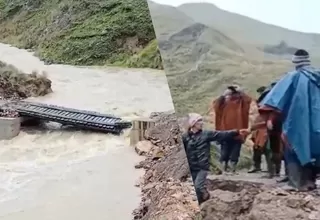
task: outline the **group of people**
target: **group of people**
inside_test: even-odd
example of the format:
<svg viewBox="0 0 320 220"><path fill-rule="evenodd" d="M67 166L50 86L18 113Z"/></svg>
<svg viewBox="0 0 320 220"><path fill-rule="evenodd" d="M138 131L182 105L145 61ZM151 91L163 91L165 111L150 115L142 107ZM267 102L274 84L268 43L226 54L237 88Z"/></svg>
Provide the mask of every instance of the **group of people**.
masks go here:
<svg viewBox="0 0 320 220"><path fill-rule="evenodd" d="M311 66L308 52L304 50L297 50L292 59L295 69L287 73L278 81L267 87L262 87L257 90L259 97L256 101L259 113L249 128L249 117L250 109L253 99L241 90L240 86L229 86L222 96L213 101L211 109L214 117L215 130L203 130L203 119L201 115L194 113L188 114L188 130L183 136L183 142L189 163L191 173L199 203L206 201L210 197L205 185L210 166L210 154L211 142L216 142L220 144L221 148L220 165L223 172L236 172L242 145L249 135L254 143L253 155L254 167L249 172L259 172L261 168L261 156L265 155L268 168L268 177L280 176L282 159L285 163L286 177L281 182L287 182L289 189L304 191L316 189L316 177L320 170L320 132L320 70Z"/></svg>

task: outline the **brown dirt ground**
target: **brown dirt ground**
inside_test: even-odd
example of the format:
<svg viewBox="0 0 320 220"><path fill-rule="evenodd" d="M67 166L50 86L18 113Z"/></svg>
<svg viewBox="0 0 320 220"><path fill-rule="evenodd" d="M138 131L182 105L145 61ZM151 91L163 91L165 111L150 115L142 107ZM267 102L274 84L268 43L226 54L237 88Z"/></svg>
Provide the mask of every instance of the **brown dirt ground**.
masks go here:
<svg viewBox="0 0 320 220"><path fill-rule="evenodd" d="M290 193L280 188L272 186L267 186L260 183L254 183L243 181L239 181L219 180L217 179L208 181L208 188L211 195L211 199L202 204L201 209L202 220L276 220L295 219L298 220L314 220L319 219L320 213L320 201L319 196L315 193L308 193L294 192Z"/></svg>
<svg viewBox="0 0 320 220"><path fill-rule="evenodd" d="M194 219L197 212L199 212L198 202L193 200L195 194L192 182L188 180L189 174L189 168L184 149L182 144L179 123L174 114L166 113L154 113L151 117L155 122L155 126L146 131L146 140L143 144L137 145L136 150L140 154L146 156L145 160L136 166L136 168L142 168L146 171L139 185L141 188L143 198L139 208L134 211L134 219L145 220L153 219L154 220L190 220Z"/></svg>

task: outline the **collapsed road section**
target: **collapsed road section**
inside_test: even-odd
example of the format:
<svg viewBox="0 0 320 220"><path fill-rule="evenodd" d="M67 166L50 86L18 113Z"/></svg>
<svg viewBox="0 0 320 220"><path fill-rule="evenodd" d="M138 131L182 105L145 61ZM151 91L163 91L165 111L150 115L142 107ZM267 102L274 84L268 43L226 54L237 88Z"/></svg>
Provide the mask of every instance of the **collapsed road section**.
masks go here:
<svg viewBox="0 0 320 220"><path fill-rule="evenodd" d="M25 117L34 119L39 120L50 121L59 123L63 125L67 125L82 129L100 131L119 135L123 130L131 127L132 126L131 122L123 121L121 118L106 114L102 114L97 112L88 111L62 107L60 106L50 105L39 103L20 101L16 102L10 102L5 104L0 107L1 111L16 111L20 117Z"/></svg>

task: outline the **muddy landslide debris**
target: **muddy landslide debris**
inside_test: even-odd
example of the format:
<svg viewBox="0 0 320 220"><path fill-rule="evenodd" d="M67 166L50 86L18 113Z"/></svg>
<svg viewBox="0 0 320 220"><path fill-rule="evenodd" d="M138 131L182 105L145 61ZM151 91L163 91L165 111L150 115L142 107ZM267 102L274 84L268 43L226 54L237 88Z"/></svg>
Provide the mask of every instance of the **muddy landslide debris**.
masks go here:
<svg viewBox="0 0 320 220"><path fill-rule="evenodd" d="M320 200L318 196L310 193L290 193L279 188L268 186L261 184L242 181L218 180L208 180L208 188L211 195L211 199L202 204L201 211L202 219L205 220L285 220L287 219L312 220L320 219Z"/></svg>
<svg viewBox="0 0 320 220"><path fill-rule="evenodd" d="M45 75L45 73L41 74L34 72L30 74L23 73L13 66L0 61L0 100L19 100L31 97L43 96L52 92L51 86L51 82Z"/></svg>
<svg viewBox="0 0 320 220"><path fill-rule="evenodd" d="M134 211L134 219L145 220L158 220L162 219L171 220L192 220L199 211L198 202L193 199L195 195L192 183L189 179L189 168L181 138L181 131L178 120L174 113L154 113L149 117L155 121L155 126L147 130L145 135L146 139L137 144L136 151L141 155L145 155L145 160L136 165L136 168L142 168L146 170L145 174L141 180L137 185L141 187L142 195L142 201L139 208Z"/></svg>

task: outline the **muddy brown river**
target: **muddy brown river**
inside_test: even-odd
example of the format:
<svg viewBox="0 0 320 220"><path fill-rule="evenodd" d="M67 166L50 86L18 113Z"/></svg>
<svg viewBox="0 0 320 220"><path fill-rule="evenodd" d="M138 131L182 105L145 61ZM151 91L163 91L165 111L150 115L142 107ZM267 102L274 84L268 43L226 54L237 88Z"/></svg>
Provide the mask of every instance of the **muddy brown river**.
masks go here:
<svg viewBox="0 0 320 220"><path fill-rule="evenodd" d="M138 206L140 201L140 189L134 186L136 182L143 173L133 168L140 159L129 145L128 130L120 137L112 135L88 132L61 130L56 124L52 123L42 130L22 131L18 137L7 141L0 141L0 220L103 220L107 219L128 220L132 219L132 210ZM76 67L64 65L45 65L31 53L5 44L0 44L0 60L12 65L25 72L29 73L34 70L45 71L52 82L53 93L43 97L29 99L35 101L80 109L98 111L104 113L111 113L129 120L139 117L147 117L152 111L167 111L174 110L169 90L164 72L146 69L135 69L91 67Z"/></svg>

